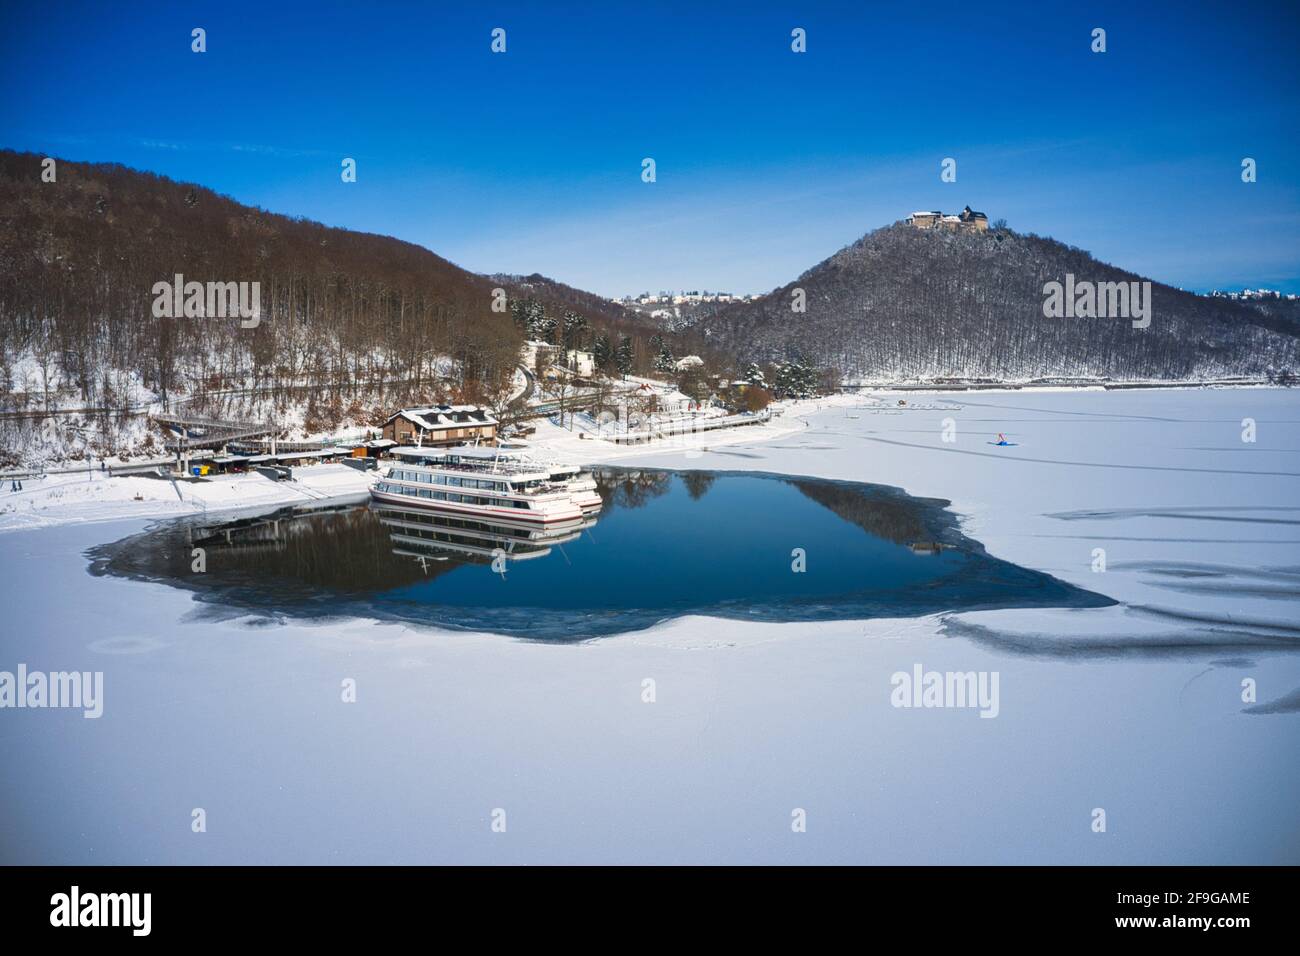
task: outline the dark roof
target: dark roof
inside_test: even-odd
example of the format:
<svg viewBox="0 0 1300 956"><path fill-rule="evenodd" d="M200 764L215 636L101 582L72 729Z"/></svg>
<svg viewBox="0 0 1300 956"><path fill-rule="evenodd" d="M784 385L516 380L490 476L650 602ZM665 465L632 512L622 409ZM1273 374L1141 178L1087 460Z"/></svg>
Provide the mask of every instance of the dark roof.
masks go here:
<svg viewBox="0 0 1300 956"><path fill-rule="evenodd" d="M987 215L982 212L974 211L967 205L961 214L962 219L969 219L980 218L987 219Z"/></svg>

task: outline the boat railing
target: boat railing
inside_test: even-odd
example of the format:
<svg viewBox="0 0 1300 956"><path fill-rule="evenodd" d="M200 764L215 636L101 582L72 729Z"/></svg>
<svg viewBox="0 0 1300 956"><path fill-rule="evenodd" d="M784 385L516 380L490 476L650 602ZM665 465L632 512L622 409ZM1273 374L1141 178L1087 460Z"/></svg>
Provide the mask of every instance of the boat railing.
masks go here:
<svg viewBox="0 0 1300 956"><path fill-rule="evenodd" d="M392 463L408 466L489 475L493 474L506 475L539 474L545 473L547 469L534 466L527 466L504 462L485 461L481 464L451 463L422 459L417 456L391 458Z"/></svg>

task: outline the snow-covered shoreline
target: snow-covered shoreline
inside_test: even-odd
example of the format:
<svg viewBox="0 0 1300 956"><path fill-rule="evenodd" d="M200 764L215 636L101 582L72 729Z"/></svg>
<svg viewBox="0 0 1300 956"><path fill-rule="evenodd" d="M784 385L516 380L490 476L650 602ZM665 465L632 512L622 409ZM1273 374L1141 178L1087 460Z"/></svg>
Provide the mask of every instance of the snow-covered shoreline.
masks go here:
<svg viewBox="0 0 1300 956"><path fill-rule="evenodd" d="M221 476L199 481L175 481L139 475L109 477L97 472L48 476L41 479L23 479L23 491L12 492L7 485L0 487L0 538L7 532L53 527L65 524L99 523L134 518L153 519L317 502L323 503L366 498L370 475L345 465L318 465L300 470L293 481L274 481L257 473Z"/></svg>
<svg viewBox="0 0 1300 956"><path fill-rule="evenodd" d="M112 476L93 468L38 478L24 478L21 492L11 491L8 482L0 486L0 533L74 523L89 523L131 518L164 518L321 501L339 502L365 497L373 475L341 464L323 464L293 469L293 481L275 481L256 473L223 475L199 480L169 481L139 474ZM629 447L603 441L581 439L574 433L544 421L539 429L544 437L532 446L539 454L584 464L611 461L656 450L685 450L744 441L777 438L805 427L801 415L816 409L816 402L791 403L790 417L762 424L682 436Z"/></svg>

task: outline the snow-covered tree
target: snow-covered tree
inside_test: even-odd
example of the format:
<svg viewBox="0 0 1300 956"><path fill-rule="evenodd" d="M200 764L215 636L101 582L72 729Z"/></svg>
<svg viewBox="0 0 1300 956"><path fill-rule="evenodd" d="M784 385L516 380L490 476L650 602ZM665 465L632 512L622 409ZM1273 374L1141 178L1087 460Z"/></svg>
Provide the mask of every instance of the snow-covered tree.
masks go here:
<svg viewBox="0 0 1300 956"><path fill-rule="evenodd" d="M797 357L789 361L776 363L775 390L778 397L800 399L809 398L816 394L820 375L818 370L801 357Z"/></svg>
<svg viewBox="0 0 1300 956"><path fill-rule="evenodd" d="M634 352L631 337L623 336L620 341L615 358L618 370L625 379L634 366Z"/></svg>
<svg viewBox="0 0 1300 956"><path fill-rule="evenodd" d="M671 372L675 370L676 361L670 349L665 345L660 348L654 363L655 370L659 372Z"/></svg>
<svg viewBox="0 0 1300 956"><path fill-rule="evenodd" d="M563 315L563 343L566 350L575 349L582 349L590 328L587 318L571 310L566 310Z"/></svg>
<svg viewBox="0 0 1300 956"><path fill-rule="evenodd" d="M609 338L604 332L596 337L592 347L593 356L596 367L600 370L608 370L614 358L614 349Z"/></svg>

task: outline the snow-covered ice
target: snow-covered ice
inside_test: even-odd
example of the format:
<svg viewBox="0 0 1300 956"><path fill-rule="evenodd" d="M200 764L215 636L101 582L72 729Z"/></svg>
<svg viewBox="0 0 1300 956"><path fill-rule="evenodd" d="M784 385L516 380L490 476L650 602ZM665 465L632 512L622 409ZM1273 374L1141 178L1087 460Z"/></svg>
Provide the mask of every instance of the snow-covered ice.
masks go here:
<svg viewBox="0 0 1300 956"><path fill-rule="evenodd" d="M863 622L766 624L688 617L632 634L564 646L353 620L328 624L200 614L188 593L156 584L87 575L84 549L145 527L132 494L87 501L75 523L53 504L38 525L0 535L0 592L6 608L0 668L104 671L104 717L89 721L73 710L0 710L0 757L6 767L0 861L41 863L427 862L1300 863L1299 746L1300 417L1294 391L1242 389L1114 392L1017 392L905 397L906 407L845 399L799 408L772 425L680 440L671 448L616 449L543 427L539 443L558 456L682 468L754 470L876 482L951 501L967 532L995 555L1117 598L1119 606L1096 610L1006 610ZM998 672L1001 704L995 720L970 710L893 708L890 677L919 663L927 670ZM149 515L193 511L160 495ZM191 811L206 810L207 833L191 832ZM237 487L218 507L254 503ZM807 833L791 832L794 810L807 811ZM343 680L356 680L357 702L341 702ZM1092 832L1094 808L1106 810L1107 832ZM495 809L506 811L506 833L491 830ZM1242 701L1245 679L1257 685L1256 702ZM645 680L654 680L655 702L643 703ZM988 445L1002 431L1014 447Z"/></svg>

